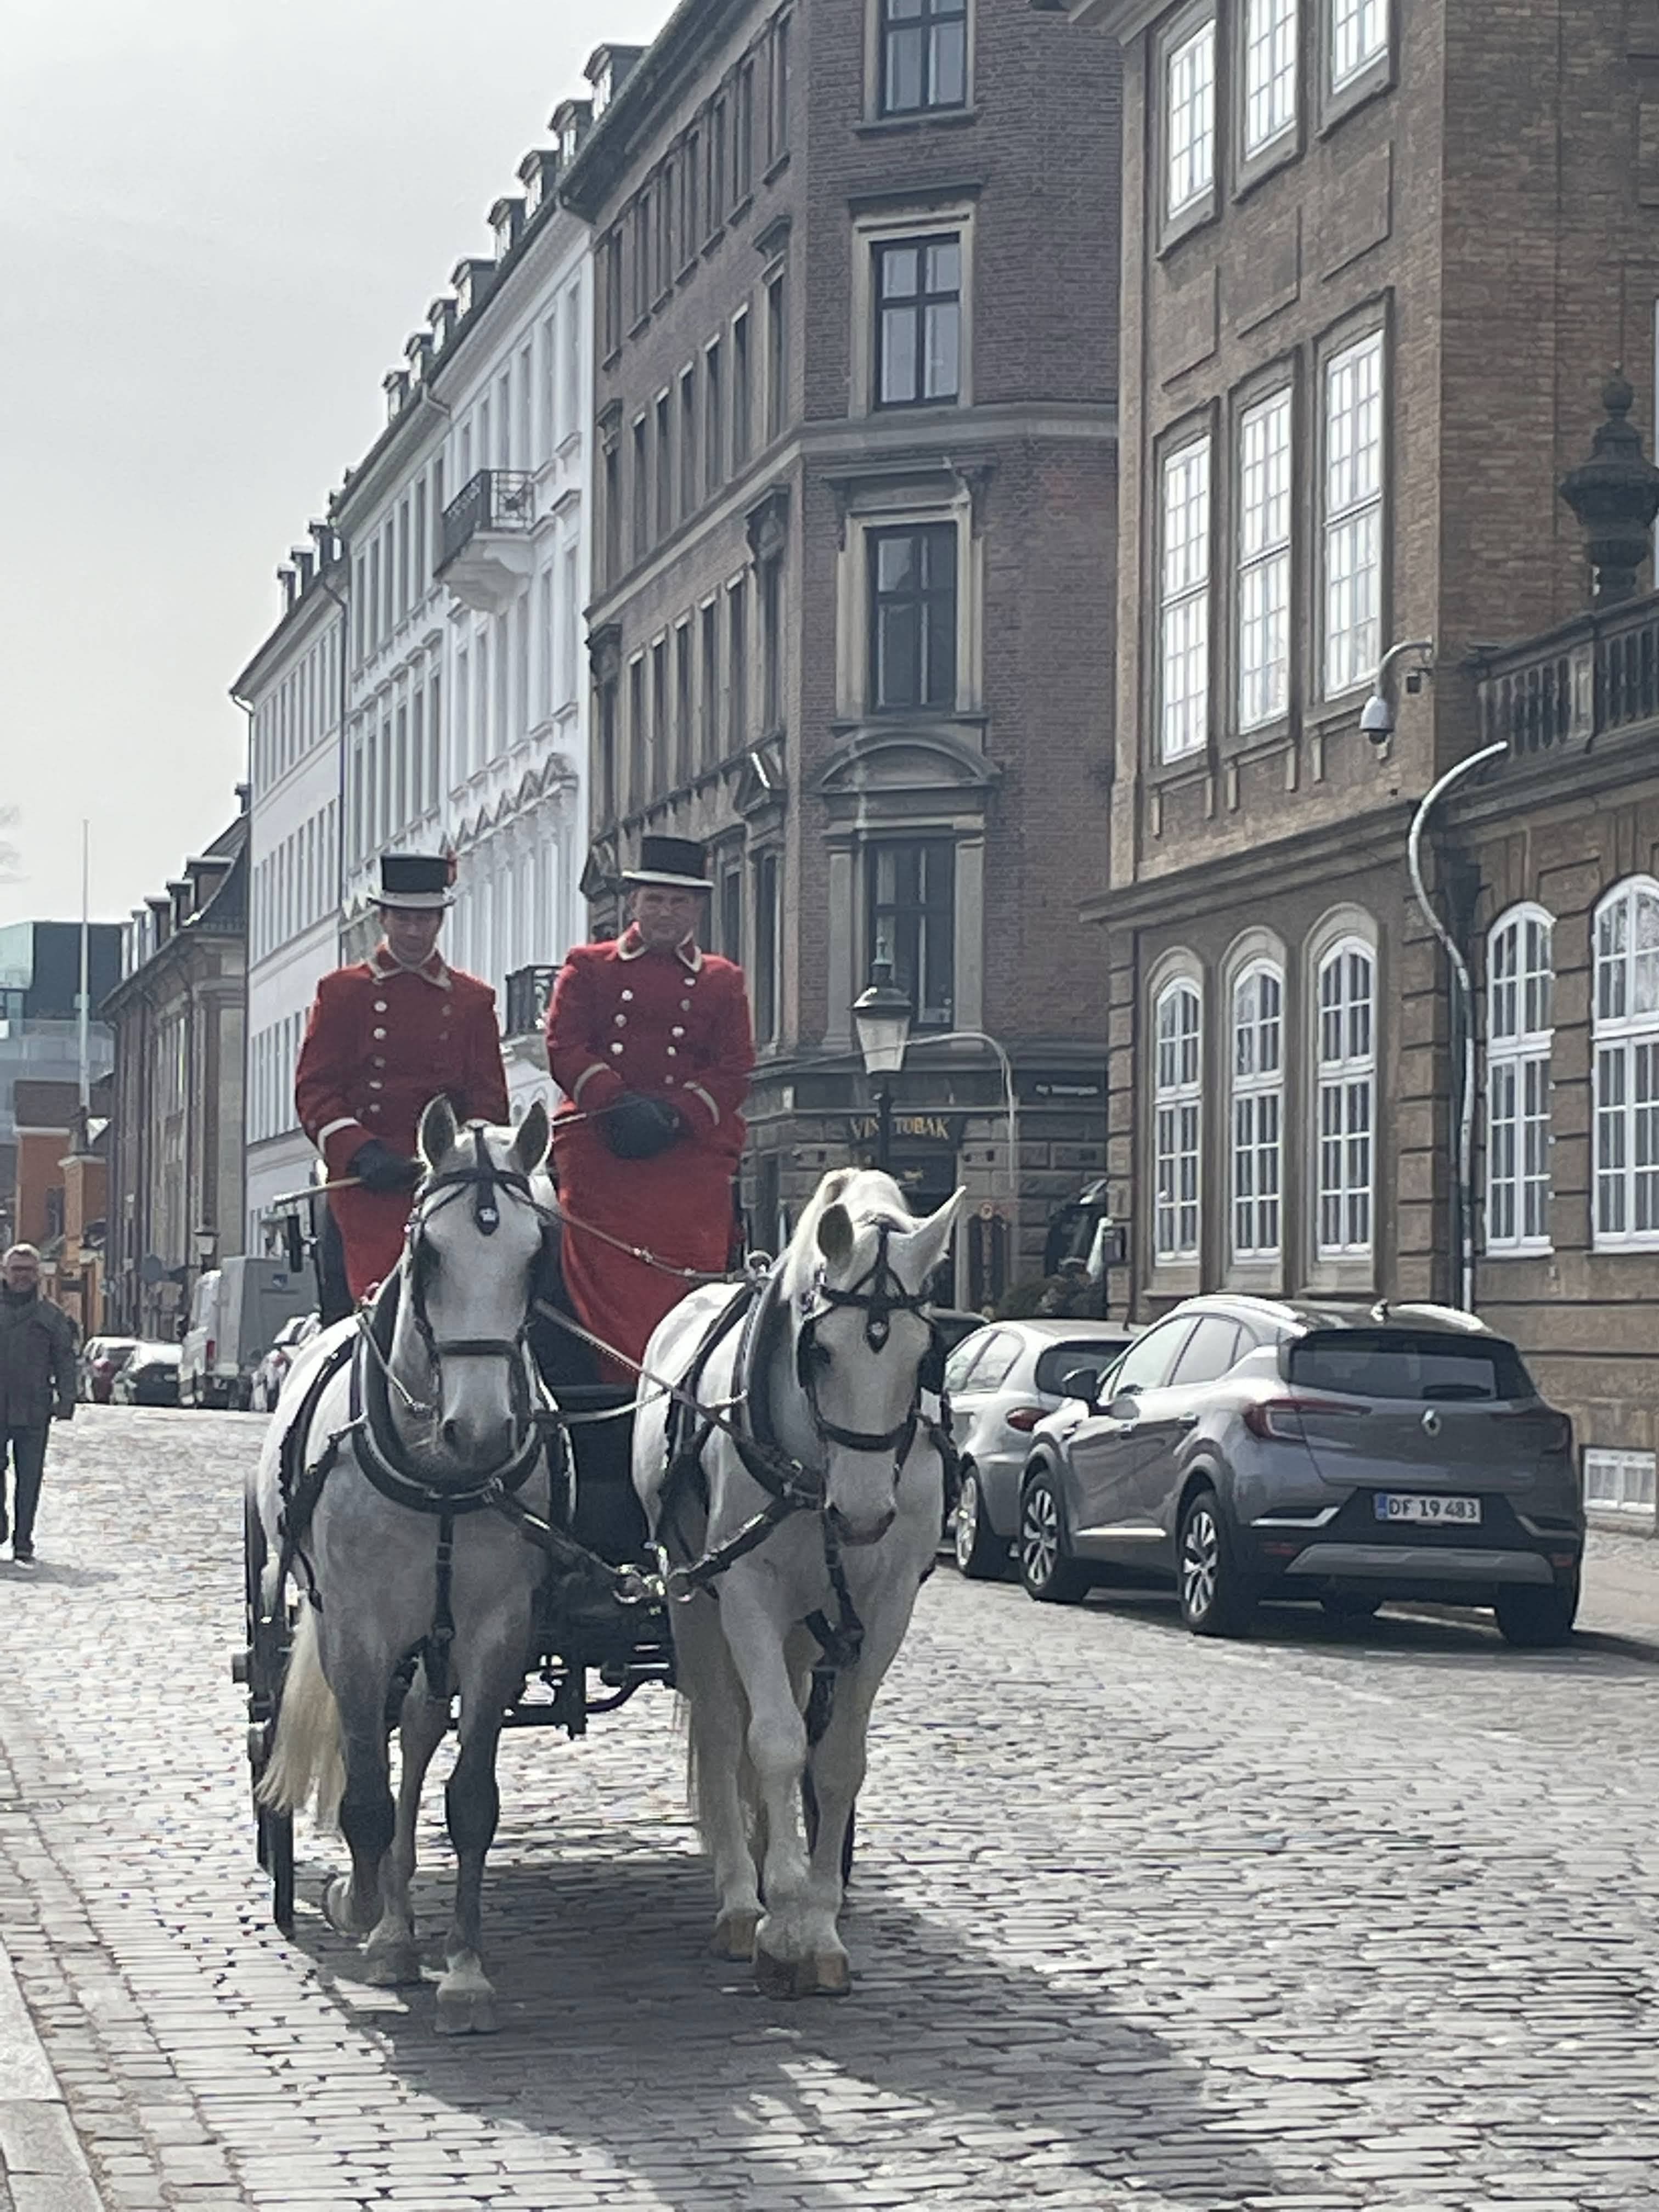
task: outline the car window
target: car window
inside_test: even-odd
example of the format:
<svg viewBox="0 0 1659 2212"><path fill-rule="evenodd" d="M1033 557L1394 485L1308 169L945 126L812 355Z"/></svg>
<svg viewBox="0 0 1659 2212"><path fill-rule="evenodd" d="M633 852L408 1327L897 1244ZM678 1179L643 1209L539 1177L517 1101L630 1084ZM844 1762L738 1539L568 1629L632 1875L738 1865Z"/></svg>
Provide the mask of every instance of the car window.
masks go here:
<svg viewBox="0 0 1659 2212"><path fill-rule="evenodd" d="M1033 1376L1037 1393L1056 1397L1061 1394L1066 1376L1085 1367L1103 1374L1126 1348L1121 1340L1106 1337L1070 1340L1048 1346L1039 1356Z"/></svg>
<svg viewBox="0 0 1659 2212"><path fill-rule="evenodd" d="M1211 1314L1200 1317L1179 1356L1170 1376L1171 1387L1194 1386L1209 1382L1225 1374L1239 1357L1241 1333L1238 1323L1228 1316Z"/></svg>
<svg viewBox="0 0 1659 2212"><path fill-rule="evenodd" d="M1145 1390L1163 1387L1194 1323L1191 1315L1180 1315L1158 1325L1133 1344L1110 1374L1110 1382L1114 1392L1131 1389Z"/></svg>
<svg viewBox="0 0 1659 2212"><path fill-rule="evenodd" d="M999 1331L984 1349L973 1370L968 1387L971 1391L991 1391L1001 1388L1007 1380L1024 1348L1020 1336L1011 1331Z"/></svg>
<svg viewBox="0 0 1659 2212"><path fill-rule="evenodd" d="M1287 1357L1287 1379L1299 1387L1372 1398L1437 1401L1518 1400L1535 1395L1534 1387L1515 1346L1499 1339L1469 1339L1442 1332L1385 1328L1312 1332L1291 1344Z"/></svg>
<svg viewBox="0 0 1659 2212"><path fill-rule="evenodd" d="M945 1390L953 1395L960 1392L989 1340L971 1335L951 1352L943 1374Z"/></svg>

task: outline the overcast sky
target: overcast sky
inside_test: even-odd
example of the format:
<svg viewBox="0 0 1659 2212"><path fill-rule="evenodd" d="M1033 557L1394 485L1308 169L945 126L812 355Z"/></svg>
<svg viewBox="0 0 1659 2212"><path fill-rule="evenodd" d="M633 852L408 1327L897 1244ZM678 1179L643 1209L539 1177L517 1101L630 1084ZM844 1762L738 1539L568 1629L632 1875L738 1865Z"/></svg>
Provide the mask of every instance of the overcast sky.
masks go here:
<svg viewBox="0 0 1659 2212"><path fill-rule="evenodd" d="M224 825L244 770L245 722L226 690L276 618L276 568L385 420L380 381L462 254L489 251L483 218L562 97L582 94L581 63L602 40L645 42L668 16L669 0L7 0L0 100L0 249L7 304L0 366L0 811L12 860L0 867L0 921L79 915L81 818L91 821L94 916L119 920Z"/></svg>

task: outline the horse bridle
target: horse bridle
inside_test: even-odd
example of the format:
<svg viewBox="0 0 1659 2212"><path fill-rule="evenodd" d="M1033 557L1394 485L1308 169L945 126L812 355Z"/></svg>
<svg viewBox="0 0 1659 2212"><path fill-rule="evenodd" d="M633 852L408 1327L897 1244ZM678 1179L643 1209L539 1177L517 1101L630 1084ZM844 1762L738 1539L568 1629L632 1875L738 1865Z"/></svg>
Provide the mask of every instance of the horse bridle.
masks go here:
<svg viewBox="0 0 1659 2212"><path fill-rule="evenodd" d="M437 1373L444 1358L498 1358L507 1362L515 1423L527 1428L532 1412L526 1357L534 1288L526 1298L525 1318L514 1337L439 1339L434 1332L426 1304L425 1272L429 1261L424 1234L432 1218L471 1190L476 1227L487 1238L498 1231L501 1218L498 1194L507 1191L520 1196L539 1215L528 1174L497 1165L489 1157L483 1126L476 1124L471 1130L476 1158L471 1166L428 1175L422 1185L406 1232L411 1319ZM434 1193L444 1194L434 1206L426 1204Z"/></svg>
<svg viewBox="0 0 1659 2212"><path fill-rule="evenodd" d="M920 1420L924 1360L919 1363L913 1397L905 1418L884 1432L848 1429L829 1419L819 1405L817 1379L820 1366L830 1355L817 1343L817 1323L824 1310L851 1309L863 1312L865 1340L872 1352L882 1352L890 1338L892 1316L903 1311L926 1319L930 1301L926 1290L908 1292L890 1260L890 1241L896 1224L883 1220L877 1224L877 1249L868 1269L845 1290L828 1285L821 1267L803 1302L806 1308L796 1338L796 1370L819 1438L849 1450L872 1454L892 1450L896 1457L896 1480L913 1443ZM937 1334L929 1317L930 1340Z"/></svg>

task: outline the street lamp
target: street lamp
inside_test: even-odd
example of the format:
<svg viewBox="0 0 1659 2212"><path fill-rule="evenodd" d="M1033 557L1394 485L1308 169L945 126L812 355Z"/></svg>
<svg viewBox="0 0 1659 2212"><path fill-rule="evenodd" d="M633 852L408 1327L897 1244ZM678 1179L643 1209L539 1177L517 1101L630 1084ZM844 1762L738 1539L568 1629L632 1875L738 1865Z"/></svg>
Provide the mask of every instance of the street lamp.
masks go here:
<svg viewBox="0 0 1659 2212"><path fill-rule="evenodd" d="M874 1084L873 1098L877 1111L877 1167L882 1173L890 1173L892 1091L887 1079L903 1066L912 1018L910 998L893 986L891 962L879 957L872 963L870 985L854 1003L853 1013L865 1070Z"/></svg>
<svg viewBox="0 0 1659 2212"><path fill-rule="evenodd" d="M206 1272L213 1258L217 1239L216 1229L204 1224L195 1231L193 1236L198 1273Z"/></svg>

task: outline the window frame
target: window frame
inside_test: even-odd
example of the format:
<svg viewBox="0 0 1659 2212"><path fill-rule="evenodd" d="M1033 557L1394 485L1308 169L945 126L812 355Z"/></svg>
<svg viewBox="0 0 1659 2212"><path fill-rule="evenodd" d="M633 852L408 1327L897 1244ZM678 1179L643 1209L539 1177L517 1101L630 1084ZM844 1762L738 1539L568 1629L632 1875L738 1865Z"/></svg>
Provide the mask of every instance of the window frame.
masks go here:
<svg viewBox="0 0 1659 2212"><path fill-rule="evenodd" d="M1549 1225L1552 1195L1551 1068L1553 1041L1553 915L1534 901L1514 903L1496 918L1486 933L1485 1152L1483 1250L1496 1258L1549 1252L1553 1248ZM1498 1091L1506 1080L1510 1093L1510 1172L1499 1177ZM1526 1132L1529 1124L1541 1127L1542 1177L1527 1174ZM1541 1184L1542 1229L1530 1232L1526 1225L1528 1188ZM1504 1234L1493 1229L1500 1210L1499 1182L1510 1185L1513 1229ZM1543 931L1544 965L1539 969L1524 964L1528 932L1534 928ZM1528 985L1535 981L1548 1019L1540 1026L1529 1025ZM1528 1070L1541 1071L1531 1079L1538 1084L1544 1103L1541 1115L1525 1112ZM1514 1024L1500 1029L1500 990L1513 993L1516 1017ZM1512 938L1516 957L1507 975L1499 975L1499 946Z"/></svg>
<svg viewBox="0 0 1659 2212"><path fill-rule="evenodd" d="M1309 1042L1312 1066L1307 1133L1312 1187L1311 1244L1316 1264L1322 1267L1372 1267L1378 1249L1378 1021L1381 1000L1377 946L1375 938L1347 927L1320 945L1310 963L1312 987L1309 1000ZM1362 957L1367 966L1367 1049L1360 1054L1346 1050L1328 1058L1325 1049L1325 977L1338 963ZM1363 1188L1365 1212L1365 1237L1329 1240L1325 1235L1325 1208L1330 1200L1341 1209L1345 1232L1355 1196ZM1325 1100L1338 1094L1343 1101L1341 1127L1334 1133L1343 1161L1339 1181L1327 1182ZM1364 1134L1367 1171L1363 1186L1348 1176L1348 1154L1356 1136ZM1349 1127L1348 1105L1360 1085L1365 1102L1365 1122L1363 1133ZM1352 1024L1356 1001L1345 991L1337 1012L1345 1029Z"/></svg>
<svg viewBox="0 0 1659 2212"><path fill-rule="evenodd" d="M1395 0L1359 0L1359 6L1375 5L1382 21L1382 44L1340 81L1336 78L1338 9L1350 4L1350 0L1318 0L1317 80L1321 131L1328 131L1378 94L1391 88L1395 82L1400 29L1395 17Z"/></svg>
<svg viewBox="0 0 1659 2212"><path fill-rule="evenodd" d="M1219 175L1222 156L1220 82L1223 47L1215 0L1197 0L1164 26L1156 46L1157 197L1159 253L1167 252L1215 217L1218 210ZM1207 39L1209 52L1208 112L1208 165L1206 179L1177 203L1173 197L1175 125L1173 72L1178 60Z"/></svg>
<svg viewBox="0 0 1659 2212"><path fill-rule="evenodd" d="M1157 656L1154 663L1156 690L1156 761L1159 767L1176 768L1206 753L1210 743L1212 696L1214 477L1214 427L1207 418L1174 433L1158 457ZM1187 545L1202 550L1202 574L1194 579L1190 575L1173 592L1170 586L1171 472L1176 465L1201 451L1204 457L1203 509L1201 523L1190 534ZM1195 647L1190 638L1182 651L1188 657L1196 650L1202 659L1202 683L1186 696L1196 702L1196 735L1173 750L1170 744L1170 621L1173 611L1191 607L1201 611L1201 635Z"/></svg>
<svg viewBox="0 0 1659 2212"><path fill-rule="evenodd" d="M1241 184L1255 180L1299 149L1304 94L1304 9L1310 0L1244 0L1239 13L1235 71L1237 95L1234 125L1237 172ZM1280 11L1272 28L1276 31L1288 15L1290 58L1288 113L1261 139L1251 139L1252 81L1250 73L1253 52L1260 42L1254 35L1259 14L1269 10ZM1276 65L1269 70L1267 84L1274 84L1282 72Z"/></svg>
<svg viewBox="0 0 1659 2212"><path fill-rule="evenodd" d="M973 95L974 0L916 0L917 14L895 23L890 15L891 0L872 0L870 52L870 94L868 111L873 119L883 122L917 122L933 116L960 114L971 106ZM915 34L922 40L921 97L915 105L894 106L890 100L889 42ZM943 100L931 96L937 65L933 33L959 24L962 29L961 95Z"/></svg>
<svg viewBox="0 0 1659 2212"><path fill-rule="evenodd" d="M1204 1018L1202 979L1195 969L1183 966L1168 974L1152 993L1148 1034L1150 1048L1148 1073L1152 1109L1148 1125L1151 1152L1151 1255L1153 1270L1195 1267L1201 1259L1204 1224ZM1194 1009L1190 1026L1177 1026L1170 1036L1164 1036L1164 1010L1184 998ZM1174 1073L1166 1078L1165 1044L1174 1048ZM1173 1117L1174 1146L1164 1145L1166 1116ZM1191 1162L1191 1195L1182 1187L1182 1169ZM1191 1239L1183 1239L1183 1216L1191 1212ZM1172 1237L1165 1235L1166 1218L1173 1218ZM1190 1117L1190 1144L1187 1140L1186 1117Z"/></svg>
<svg viewBox="0 0 1659 2212"><path fill-rule="evenodd" d="M886 414L960 406L963 403L963 340L965 322L963 283L968 271L965 244L959 229L930 227L916 232L872 237L867 249L871 258L869 325L871 348L869 411ZM931 393L920 389L926 380L929 311L947 302L955 307L955 380L949 392ZM912 325L915 346L913 363L918 391L907 399L884 397L887 355L886 343L890 312ZM884 271L888 256L908 251L915 253L918 267L917 288L911 300L890 311L884 292ZM954 292L928 291L925 272L932 251L948 245L957 255L957 282Z"/></svg>
<svg viewBox="0 0 1659 2212"><path fill-rule="evenodd" d="M1347 327L1322 348L1317 367L1318 398L1315 633L1318 698L1327 706L1346 700L1373 683L1389 615L1389 590L1391 520L1389 493L1391 459L1391 350L1386 323L1375 315L1364 325ZM1334 372L1362 350L1374 347L1377 354L1376 493L1343 502L1334 514L1331 501L1332 435L1331 384ZM1376 578L1371 617L1376 648L1368 662L1356 665L1346 680L1333 685L1330 551L1334 533L1369 513L1376 514Z"/></svg>
<svg viewBox="0 0 1659 2212"><path fill-rule="evenodd" d="M1630 1225L1636 1213L1637 1176L1644 1171L1636 1162L1636 1115L1645 1110L1653 1115L1652 1129L1659 1133L1659 1006L1633 1013L1629 1011L1638 952L1633 927L1643 901L1659 908L1659 881L1642 872L1622 877L1597 902L1591 916L1590 1037L1592 1085L1590 1221L1592 1250L1608 1253L1659 1250L1659 1133L1650 1137L1656 1189L1651 1206L1654 1225L1638 1230ZM1609 964L1602 949L1603 921L1622 906L1627 912L1625 948L1617 957L1624 977L1624 1012L1604 1013L1604 970ZM1620 1184L1622 1223L1618 1228L1603 1227L1602 1191L1611 1172L1617 1172ZM1613 1171L1605 1162L1606 1116L1611 1110L1620 1115L1621 1158ZM1609 1107L1605 1093L1606 1059L1616 1053L1622 1063L1622 1097ZM1636 1101L1632 1079L1638 1054L1647 1054L1650 1088L1645 1103ZM1659 947L1649 949L1659 968Z"/></svg>
<svg viewBox="0 0 1659 2212"><path fill-rule="evenodd" d="M1227 1001L1229 1053L1228 1104L1228 1230L1230 1261L1233 1266L1253 1269L1276 1268L1283 1262L1285 1224L1285 1139L1287 1058L1286 975L1283 959L1265 951L1252 952L1230 975ZM1261 1032L1270 1024L1276 1032L1274 1065L1240 1071L1241 1000L1248 986L1271 983L1277 1002L1270 1017L1258 1006L1248 1018L1258 1055ZM1240 1163L1246 1152L1257 1168L1271 1151L1274 1188L1267 1194L1258 1187L1246 1195L1241 1190ZM1240 1241L1241 1206L1251 1207L1257 1229L1262 1225L1259 1217L1269 1205L1273 1212L1273 1241ZM1261 1105L1272 1100L1273 1127L1270 1146L1262 1139ZM1240 1103L1250 1104L1252 1127L1247 1144L1240 1143Z"/></svg>
<svg viewBox="0 0 1659 2212"><path fill-rule="evenodd" d="M880 957L890 961L895 988L909 991L912 1000L912 1030L918 1034L950 1032L957 1022L960 938L957 913L958 839L950 833L918 830L915 834L873 836L863 841L860 851L864 935L869 965ZM878 873L884 860L903 853L915 857L918 892L914 900L882 902ZM948 986L944 1011L925 1007L923 986L935 947L935 932L945 932ZM930 857L933 855L944 855L945 889L933 896ZM914 981L905 981L907 959Z"/></svg>
<svg viewBox="0 0 1659 2212"><path fill-rule="evenodd" d="M1297 610L1296 526L1297 518L1297 388L1288 372L1268 387L1249 392L1237 409L1233 441L1232 626L1232 712L1235 734L1253 739L1288 720L1295 681L1294 626ZM1253 580L1282 562L1283 585L1280 609L1282 686L1277 702L1247 711L1245 656L1247 592ZM1247 550L1246 534L1251 507L1247 494L1247 443L1253 422L1281 407L1285 413L1282 491L1276 495L1269 489L1262 504L1283 498L1283 536Z"/></svg>
<svg viewBox="0 0 1659 2212"><path fill-rule="evenodd" d="M863 680L864 711L871 719L909 715L955 715L962 689L961 645L963 574L961 532L955 518L870 521L862 532L866 660ZM944 597L940 588L920 582L912 599L902 602L897 593L882 593L879 578L879 549L884 544L905 538L950 545L951 564L948 629L951 658L951 682L947 696L936 700L927 696L933 627L929 610ZM883 630L884 604L908 604L917 611L918 631L915 657L919 696L891 702L882 697Z"/></svg>

